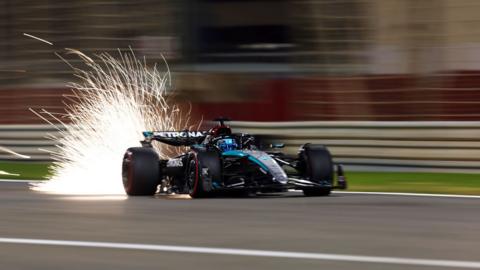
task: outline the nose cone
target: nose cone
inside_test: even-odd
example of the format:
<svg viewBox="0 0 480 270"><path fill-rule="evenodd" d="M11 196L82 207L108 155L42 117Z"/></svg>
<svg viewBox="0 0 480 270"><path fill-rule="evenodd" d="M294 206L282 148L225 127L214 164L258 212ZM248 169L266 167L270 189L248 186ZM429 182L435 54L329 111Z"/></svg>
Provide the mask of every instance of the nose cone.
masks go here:
<svg viewBox="0 0 480 270"><path fill-rule="evenodd" d="M245 150L236 150L234 151L229 151L221 153L223 156L246 157L252 162L256 164L264 171L272 176L272 180L276 183L287 184L288 180L287 175L281 166L271 157L266 153L261 151Z"/></svg>
<svg viewBox="0 0 480 270"><path fill-rule="evenodd" d="M247 153L254 159L258 161L259 165L264 169L265 169L272 175L273 181L279 183L283 184L287 184L288 179L287 175L281 166L271 157L266 153L261 151L248 151Z"/></svg>

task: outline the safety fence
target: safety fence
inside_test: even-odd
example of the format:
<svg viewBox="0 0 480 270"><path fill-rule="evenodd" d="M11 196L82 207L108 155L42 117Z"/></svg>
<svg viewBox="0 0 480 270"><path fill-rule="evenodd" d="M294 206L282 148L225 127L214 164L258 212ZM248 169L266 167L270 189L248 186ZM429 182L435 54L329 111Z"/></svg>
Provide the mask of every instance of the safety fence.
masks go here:
<svg viewBox="0 0 480 270"><path fill-rule="evenodd" d="M240 122L231 122L232 128L236 131L267 136L276 142L281 142L285 143L284 151L290 154L295 154L300 146L307 142L326 145L331 151L335 161L350 166L359 166L381 168L444 170L453 170L469 172L480 172L480 122L361 122L357 121L347 122L331 122L327 121L317 122ZM55 141L46 138L47 134L58 135L57 127L46 125L0 125L0 146L31 157L31 160L50 160L48 151L55 150ZM0 160L18 160L21 158L0 150Z"/></svg>

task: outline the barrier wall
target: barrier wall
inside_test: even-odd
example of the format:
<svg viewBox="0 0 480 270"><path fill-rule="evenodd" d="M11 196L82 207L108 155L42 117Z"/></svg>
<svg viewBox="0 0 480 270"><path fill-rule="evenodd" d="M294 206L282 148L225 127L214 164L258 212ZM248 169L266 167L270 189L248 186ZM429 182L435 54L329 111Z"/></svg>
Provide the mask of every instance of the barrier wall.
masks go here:
<svg viewBox="0 0 480 270"><path fill-rule="evenodd" d="M55 150L55 142L47 138L48 135L58 135L58 130L55 128L61 128L48 125L0 125L0 146L11 150L17 153L32 157L27 160L50 160L50 154L47 152ZM3 151L0 147L0 160L23 160L23 159Z"/></svg>
<svg viewBox="0 0 480 270"><path fill-rule="evenodd" d="M480 122L337 122L317 122L272 122L268 123L248 122L235 122L231 124L235 129L254 134L268 135L286 144L285 151L291 154L296 153L301 145L307 142L327 145L334 157L335 161L343 164L378 168L385 167L402 169L452 170L470 172L480 172Z"/></svg>
<svg viewBox="0 0 480 270"><path fill-rule="evenodd" d="M285 152L295 154L300 146L307 142L323 144L328 146L333 155L336 162L352 166L357 166L422 168L436 170L459 170L469 172L480 172L480 122L340 122L317 121L313 122L232 122L231 126L236 131L262 135L267 135L276 141L285 143ZM47 134L55 135L59 132L53 127L46 125L0 125L0 146L6 147L18 153L31 156L31 160L50 160L48 151L55 150L54 142L46 138ZM0 160L18 160L18 157L0 151Z"/></svg>

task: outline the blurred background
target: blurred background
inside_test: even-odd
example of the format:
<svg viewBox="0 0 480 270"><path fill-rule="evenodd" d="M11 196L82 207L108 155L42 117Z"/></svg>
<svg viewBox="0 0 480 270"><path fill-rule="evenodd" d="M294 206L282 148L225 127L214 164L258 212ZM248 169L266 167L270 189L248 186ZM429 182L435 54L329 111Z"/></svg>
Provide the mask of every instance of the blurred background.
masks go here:
<svg viewBox="0 0 480 270"><path fill-rule="evenodd" d="M480 195L480 0L0 0L0 180L0 203L0 269L56 269L64 265L71 269L250 269L332 269L423 269L476 267L480 266L479 201L475 199L379 196L335 193L329 198L301 198L298 192L287 196L265 195L261 199L165 200L160 197L127 199L122 196L47 196L28 190L26 183L3 183L16 179L32 181L49 179L50 153L59 149L47 135L58 136L59 132L28 109L45 109L53 113L64 113L68 82L76 80L70 67L53 53L57 52L72 64L81 67L82 63L76 56L65 54L64 48L76 48L88 55L107 52L115 56L132 48L138 57L167 70L162 55L167 59L172 75L172 87L177 104L191 106L193 120L210 120L219 116L231 117L234 132L248 132L278 143L285 142L285 148L274 150L296 155L300 146L308 142L328 146L335 163L344 165L349 191L366 191ZM91 161L93 171L83 169L89 162L72 163L68 172L79 172L56 183L71 190L94 194L120 183L121 155L117 160L99 155ZM117 242L124 243L181 245L179 250L193 250L197 247L229 248L224 255L132 250L88 249L86 243L82 248L38 245L12 245L17 237L22 237L18 243L53 243L44 239ZM294 259L233 256L230 248L257 251L322 252L316 257L347 261L317 261L298 257ZM91 176L100 166L109 173L118 168L118 177ZM52 45L27 37L25 33L50 41ZM5 148L30 157L26 159L7 152ZM373 261L401 263L373 265Z"/></svg>
<svg viewBox="0 0 480 270"><path fill-rule="evenodd" d="M60 93L67 90L65 84L73 79L69 67L52 53L65 48L76 48L88 54L103 52L116 53L117 49L126 50L130 45L139 56L146 56L150 62L162 62L161 53L166 57L173 73L173 87L191 102L198 111L208 119L218 115L227 115L237 120L274 121L299 120L476 120L480 115L480 76L480 2L473 0L305 0L301 1L287 0L141 0L137 1L89 0L0 0L0 79L1 123L31 123L40 121L25 108L40 106L52 110L61 110ZM26 37L22 33L28 33L53 42L54 47Z"/></svg>
<svg viewBox="0 0 480 270"><path fill-rule="evenodd" d="M260 0L149 0L127 1L99 0L0 0L0 124L44 124L27 108L44 108L52 112L63 112L62 94L70 92L65 83L74 80L71 69L54 54L66 48L76 48L89 55L105 52L115 55L132 47L138 57L146 57L150 63L163 63L162 53L168 61L178 102L192 105L195 118L211 119L220 115L247 122L235 125L243 130L263 134L282 135L287 142L287 151L294 152L303 141L327 144L339 162L356 165L380 165L454 169L464 171L478 170L480 163L480 125L477 121L480 115L480 0ZM0 136L4 145L32 154L37 143L29 142L20 147L13 134ZM23 32L54 42L52 46L27 37ZM81 65L78 59L64 55L73 64ZM251 121L271 122L259 126ZM13 130L9 127L3 127L5 134ZM274 124L282 121L291 124Z"/></svg>

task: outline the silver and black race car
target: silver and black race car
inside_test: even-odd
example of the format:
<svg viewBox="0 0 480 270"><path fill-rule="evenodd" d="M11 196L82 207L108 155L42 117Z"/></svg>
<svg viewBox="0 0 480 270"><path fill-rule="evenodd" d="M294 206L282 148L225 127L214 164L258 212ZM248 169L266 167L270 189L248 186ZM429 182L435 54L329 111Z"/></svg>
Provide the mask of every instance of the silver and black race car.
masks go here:
<svg viewBox="0 0 480 270"><path fill-rule="evenodd" d="M289 156L279 151L283 144L262 144L258 138L252 135L241 133L233 133L230 127L224 123L229 119L220 118L214 120L220 123L207 132L197 131L163 132L159 131L143 131L144 139L141 147L128 148L123 158L122 171L123 184L127 194L133 196L151 196L158 192L163 193L189 194L192 198L197 198L231 194L254 195L258 193L267 193L284 192L290 189L302 190L306 196L328 196L333 188L345 189L347 185L341 165L337 165L335 182L335 170L331 155L325 146L307 143L302 146L296 156ZM174 158L162 160L151 145L155 141L173 146L186 146L190 149L185 153Z"/></svg>

